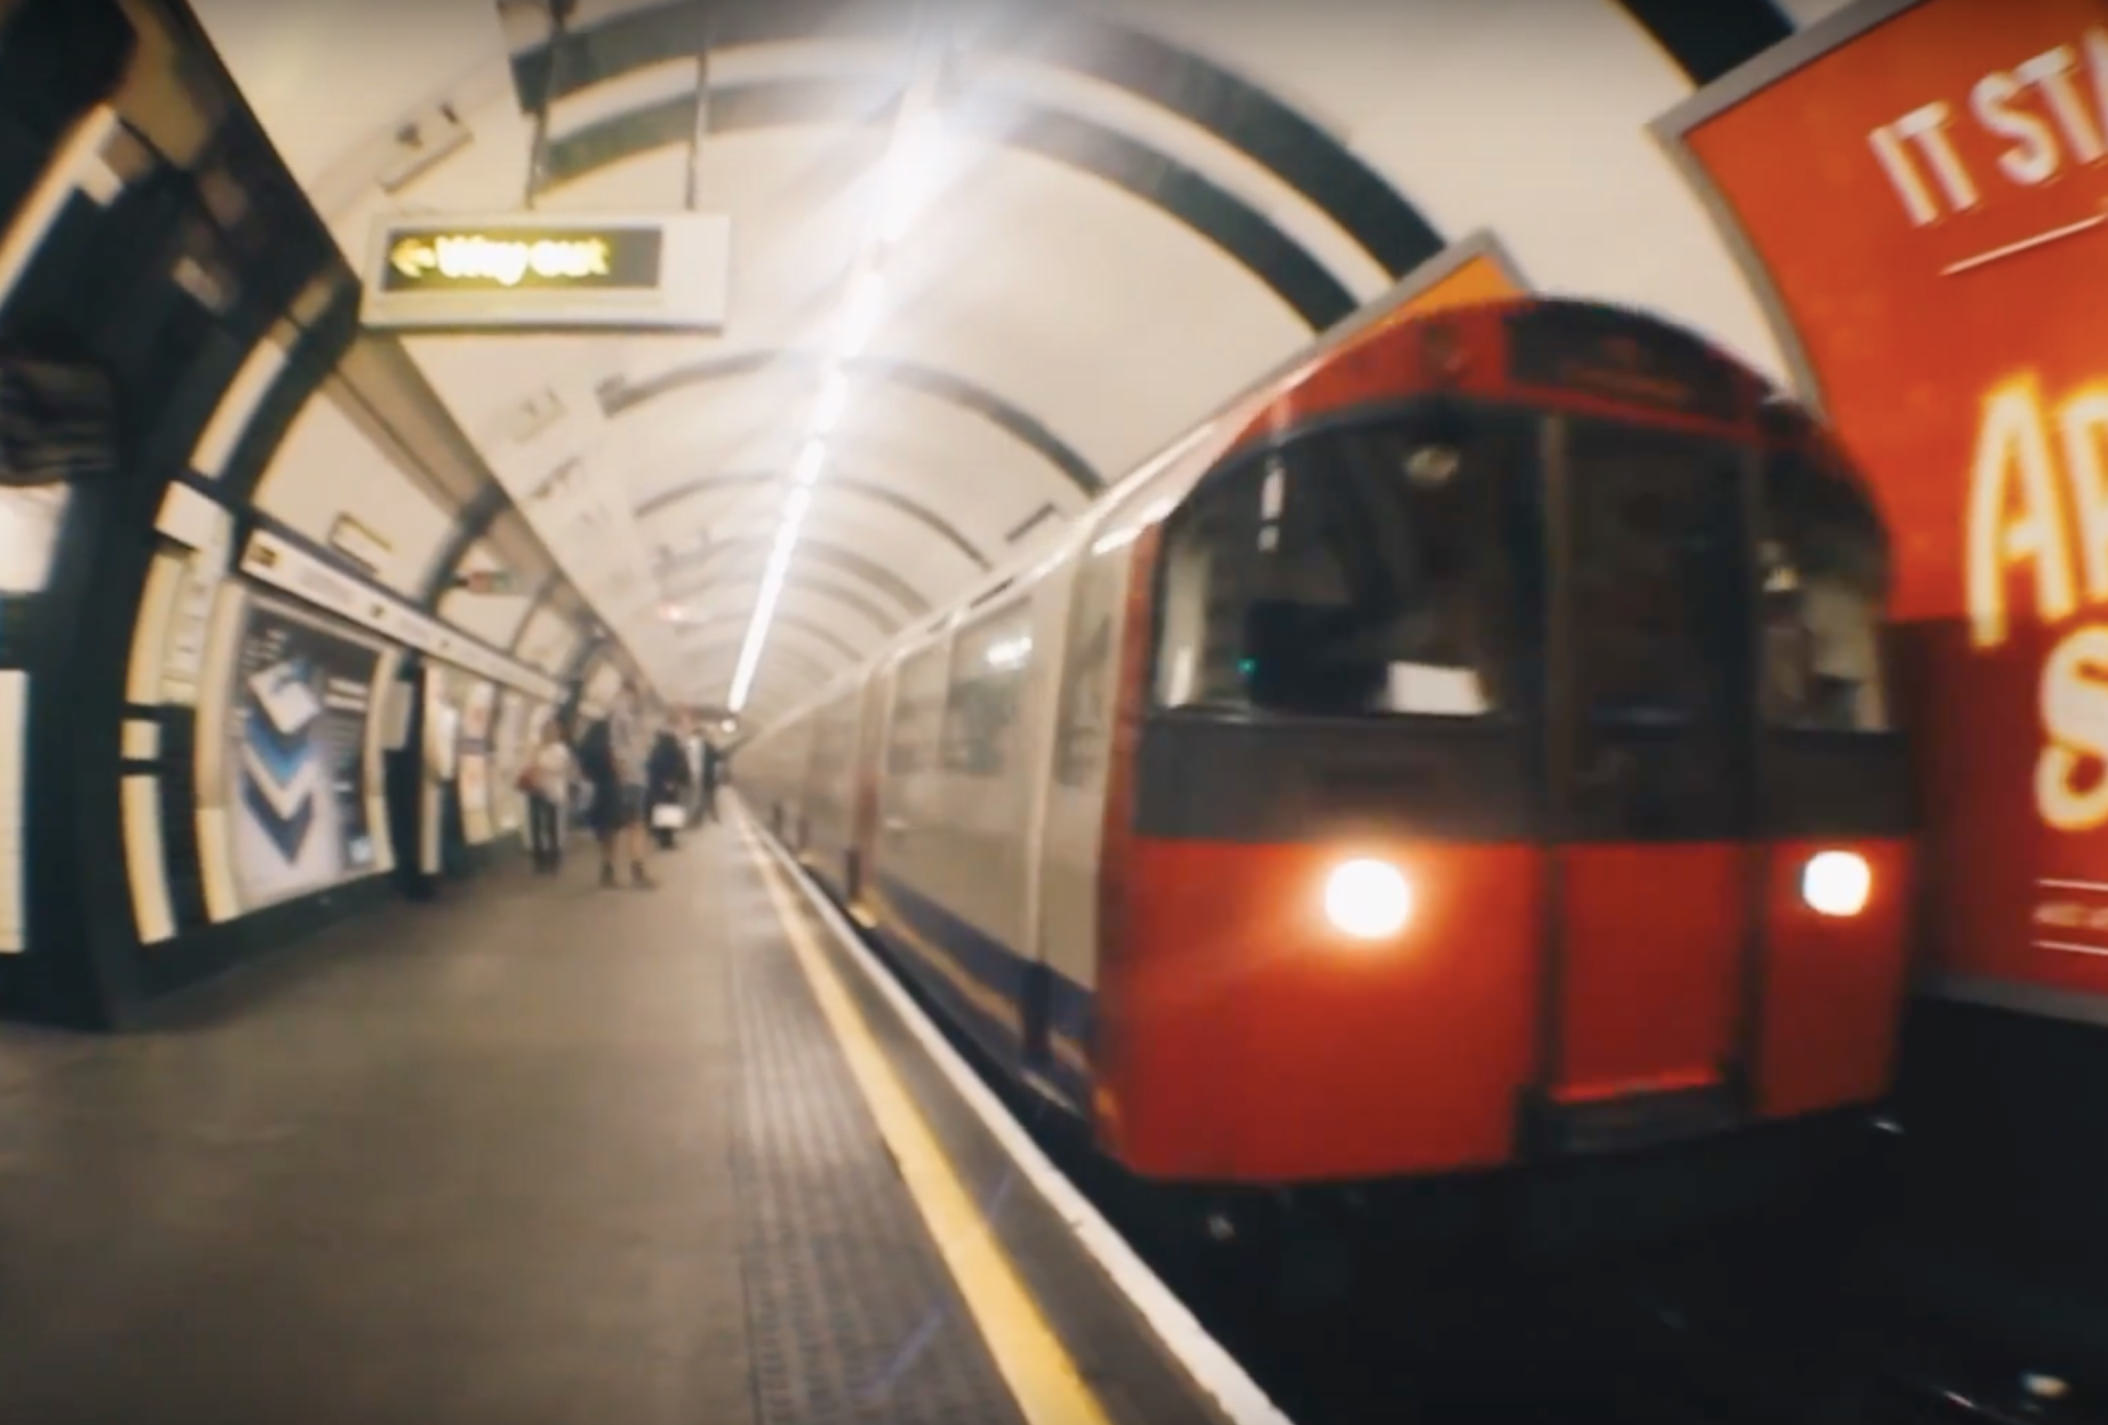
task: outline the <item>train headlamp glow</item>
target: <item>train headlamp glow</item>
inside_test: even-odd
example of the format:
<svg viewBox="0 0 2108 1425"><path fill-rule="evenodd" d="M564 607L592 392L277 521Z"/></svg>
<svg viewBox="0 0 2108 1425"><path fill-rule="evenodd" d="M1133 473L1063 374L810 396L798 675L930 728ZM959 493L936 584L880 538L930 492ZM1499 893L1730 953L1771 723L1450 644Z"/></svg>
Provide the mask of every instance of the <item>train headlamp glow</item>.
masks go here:
<svg viewBox="0 0 2108 1425"><path fill-rule="evenodd" d="M1872 876L1868 862L1859 854L1843 851L1824 851L1812 857L1803 869L1801 884L1803 898L1810 908L1826 917L1855 917L1865 908L1870 897Z"/></svg>
<svg viewBox="0 0 2108 1425"><path fill-rule="evenodd" d="M1337 865L1328 876L1324 891L1324 906L1328 919L1337 930L1356 939L1375 940L1391 937L1405 926L1412 912L1412 889L1405 875L1393 865L1373 859L1353 859Z"/></svg>

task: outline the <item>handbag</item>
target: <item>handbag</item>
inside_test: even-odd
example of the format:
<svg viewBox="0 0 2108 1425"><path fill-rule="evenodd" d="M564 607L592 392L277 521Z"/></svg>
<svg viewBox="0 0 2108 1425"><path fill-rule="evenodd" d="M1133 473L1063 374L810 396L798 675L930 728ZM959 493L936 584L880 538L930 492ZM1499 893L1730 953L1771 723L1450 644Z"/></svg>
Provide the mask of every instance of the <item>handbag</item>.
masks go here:
<svg viewBox="0 0 2108 1425"><path fill-rule="evenodd" d="M686 811L679 804L670 802L657 804L652 810L651 819L653 829L675 830L686 829Z"/></svg>

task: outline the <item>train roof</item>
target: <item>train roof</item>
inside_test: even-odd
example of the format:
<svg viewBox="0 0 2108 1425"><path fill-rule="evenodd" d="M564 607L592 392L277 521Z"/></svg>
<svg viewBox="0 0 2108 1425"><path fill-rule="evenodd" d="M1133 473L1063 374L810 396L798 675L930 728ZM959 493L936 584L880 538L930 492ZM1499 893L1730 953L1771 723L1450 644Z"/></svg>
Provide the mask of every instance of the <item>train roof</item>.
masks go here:
<svg viewBox="0 0 2108 1425"><path fill-rule="evenodd" d="M874 667L944 630L966 612L1014 585L1029 585L1090 542L1123 536L1129 524L1137 531L1160 520L1225 457L1265 430L1276 412L1293 411L1298 397L1339 366L1391 346L1416 347L1427 327L1442 324L1485 330L1524 312L1571 312L1597 321L1610 316L1661 332L1689 350L1738 374L1756 406L1777 411L1781 431L1805 432L1801 439L1865 492L1839 446L1810 414L1744 362L1685 325L1636 307L1577 298L1528 294L1414 310L1414 303L1428 290L1424 274L1408 276L1224 402L1218 409L1117 481L1074 518L1051 547L1024 553L998 566L936 612L901 630L755 735L756 740L797 722L855 689Z"/></svg>

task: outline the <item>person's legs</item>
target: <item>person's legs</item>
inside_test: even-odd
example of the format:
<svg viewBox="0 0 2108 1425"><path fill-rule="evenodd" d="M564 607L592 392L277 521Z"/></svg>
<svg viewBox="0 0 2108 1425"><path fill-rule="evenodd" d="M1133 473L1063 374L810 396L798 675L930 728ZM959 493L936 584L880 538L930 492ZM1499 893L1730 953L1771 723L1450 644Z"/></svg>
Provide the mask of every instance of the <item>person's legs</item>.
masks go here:
<svg viewBox="0 0 2108 1425"><path fill-rule="evenodd" d="M601 884L611 888L617 884L616 861L618 846L625 825L622 788L613 781L595 784L595 807L593 819L601 851Z"/></svg>
<svg viewBox="0 0 2108 1425"><path fill-rule="evenodd" d="M655 884L646 873L644 866L646 845L645 841L646 789L641 785L632 785L624 790L623 807L626 817L622 839L627 843L633 883L641 888L649 888Z"/></svg>
<svg viewBox="0 0 2108 1425"><path fill-rule="evenodd" d="M528 825L530 849L534 869L538 874L546 869L547 855L544 821L544 800L539 792L531 792L528 796Z"/></svg>
<svg viewBox="0 0 2108 1425"><path fill-rule="evenodd" d="M530 799L531 835L537 867L553 873L560 869L562 853L559 820L559 810L555 801L541 794L534 794Z"/></svg>

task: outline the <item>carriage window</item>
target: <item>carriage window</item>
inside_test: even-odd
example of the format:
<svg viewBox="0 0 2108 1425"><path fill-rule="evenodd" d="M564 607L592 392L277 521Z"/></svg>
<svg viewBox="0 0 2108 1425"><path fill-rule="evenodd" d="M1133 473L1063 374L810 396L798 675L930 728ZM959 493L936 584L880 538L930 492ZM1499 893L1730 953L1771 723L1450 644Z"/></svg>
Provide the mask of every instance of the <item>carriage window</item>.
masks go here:
<svg viewBox="0 0 2108 1425"><path fill-rule="evenodd" d="M1736 705L1734 647L1746 647L1747 602L1736 570L1742 567L1737 467L1730 451L1640 427L1575 420L1569 438L1569 494L1573 563L1569 596L1579 714L1595 727L1725 727Z"/></svg>
<svg viewBox="0 0 2108 1425"><path fill-rule="evenodd" d="M928 766L930 747L935 738L937 717L942 706L944 689L944 645L940 642L913 653L900 664L896 674L893 709L887 752L887 772L894 777L912 776Z"/></svg>
<svg viewBox="0 0 2108 1425"><path fill-rule="evenodd" d="M1054 779L1060 786L1075 788L1094 788L1106 767L1114 693L1116 622L1124 600L1130 551L1124 547L1088 553L1077 570L1057 713L1054 753Z"/></svg>
<svg viewBox="0 0 2108 1425"><path fill-rule="evenodd" d="M973 777L1000 776L1011 762L1023 682L1033 647L1029 598L1021 598L961 629L955 643L952 680L945 713L941 758L944 770Z"/></svg>
<svg viewBox="0 0 2108 1425"><path fill-rule="evenodd" d="M1800 457L1780 457L1767 470L1764 493L1765 527L1758 546L1763 610L1763 709L1769 725L1800 730L1858 732L1886 730L1889 724L1881 671L1880 632L1888 572L1886 544L1875 512L1847 482Z"/></svg>
<svg viewBox="0 0 2108 1425"><path fill-rule="evenodd" d="M1502 484L1492 444L1462 447L1454 440L1403 423L1310 435L1209 479L1171 521L1166 546L1155 693L1159 705L1340 715L1395 713L1469 718L1486 715L1505 704L1514 633L1514 585L1496 514Z"/></svg>

